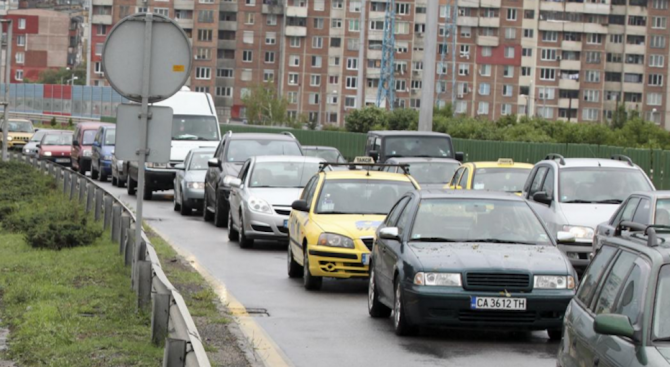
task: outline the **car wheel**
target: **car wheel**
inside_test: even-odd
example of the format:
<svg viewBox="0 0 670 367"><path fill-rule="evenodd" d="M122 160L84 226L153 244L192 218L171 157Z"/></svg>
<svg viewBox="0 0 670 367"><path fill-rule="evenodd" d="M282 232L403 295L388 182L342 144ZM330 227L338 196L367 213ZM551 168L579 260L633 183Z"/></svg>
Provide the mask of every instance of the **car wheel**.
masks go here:
<svg viewBox="0 0 670 367"><path fill-rule="evenodd" d="M552 341L557 341L561 340L562 336L562 329L549 329L547 330L549 337L549 339Z"/></svg>
<svg viewBox="0 0 670 367"><path fill-rule="evenodd" d="M103 173L101 168L100 168L99 175L99 180L102 182L106 182L108 178L107 174L105 174ZM98 166L100 167L102 166Z"/></svg>
<svg viewBox="0 0 670 367"><path fill-rule="evenodd" d="M183 194L180 194L181 203L180 206L180 214L183 216L187 216L191 214L192 210L192 209L188 204L188 202L184 199Z"/></svg>
<svg viewBox="0 0 670 367"><path fill-rule="evenodd" d="M153 193L149 187L145 184L143 195L143 199L146 200L152 200L153 194Z"/></svg>
<svg viewBox="0 0 670 367"><path fill-rule="evenodd" d="M391 314L392 310L388 307L380 302L378 293L376 287L376 279L374 270L370 265L371 271L369 280L368 295L368 307L369 315L374 318L388 318Z"/></svg>
<svg viewBox="0 0 670 367"><path fill-rule="evenodd" d="M405 306L404 302L402 298L402 287L399 280L396 278L395 287L395 295L393 315L395 332L399 336L406 336L415 335L419 329L409 321L406 316L405 310Z"/></svg>
<svg viewBox="0 0 670 367"><path fill-rule="evenodd" d="M215 210L214 217L214 223L216 227L225 228L227 227L227 223L228 209L225 203L223 196L220 191L217 191L216 196Z"/></svg>
<svg viewBox="0 0 670 367"><path fill-rule="evenodd" d="M212 221L213 219L213 215L208 209L208 202L207 198L208 196L206 191L205 189L205 193L203 203L203 220L206 222Z"/></svg>
<svg viewBox="0 0 670 367"><path fill-rule="evenodd" d="M228 239L231 241L238 241L239 239L239 233L238 231L234 229L234 227L232 219L232 214L229 210L228 221Z"/></svg>
<svg viewBox="0 0 670 367"><path fill-rule="evenodd" d="M121 178L117 178L117 186L121 188L123 188L126 184L126 180L122 180Z"/></svg>
<svg viewBox="0 0 670 367"><path fill-rule="evenodd" d="M296 278L300 277L303 271L302 267L296 262L293 256L291 243L289 243L287 254L287 269L289 278Z"/></svg>
<svg viewBox="0 0 670 367"><path fill-rule="evenodd" d="M99 175L97 170L94 169L92 165L91 170L91 177L93 180L97 180Z"/></svg>
<svg viewBox="0 0 670 367"><path fill-rule="evenodd" d="M175 211L179 211L181 210L181 206L178 202L177 197L177 195L173 195L173 210Z"/></svg>
<svg viewBox="0 0 670 367"><path fill-rule="evenodd" d="M306 290L319 290L322 288L322 284L323 278L321 277L316 277L311 274L309 267L309 260L306 245L304 251L303 274L303 285Z"/></svg>
<svg viewBox="0 0 670 367"><path fill-rule="evenodd" d="M112 176L111 183L114 187L118 186L118 182L117 178L113 175Z"/></svg>
<svg viewBox="0 0 670 367"><path fill-rule="evenodd" d="M128 179L127 187L127 191L128 195L135 195L137 182L130 177Z"/></svg>
<svg viewBox="0 0 670 367"><path fill-rule="evenodd" d="M79 159L81 160L78 160L78 172L82 174L83 175L85 175L86 171L84 168L83 160Z"/></svg>
<svg viewBox="0 0 670 367"><path fill-rule="evenodd" d="M254 241L253 239L250 239L245 235L243 219L242 213L240 213L239 228L239 244L240 248L246 249L251 248L253 247Z"/></svg>

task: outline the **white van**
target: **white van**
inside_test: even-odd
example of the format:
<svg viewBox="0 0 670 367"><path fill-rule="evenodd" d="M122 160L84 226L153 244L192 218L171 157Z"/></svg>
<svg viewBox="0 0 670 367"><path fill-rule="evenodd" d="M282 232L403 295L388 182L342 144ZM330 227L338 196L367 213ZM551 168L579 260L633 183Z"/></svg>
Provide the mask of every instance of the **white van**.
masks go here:
<svg viewBox="0 0 670 367"><path fill-rule="evenodd" d="M170 164L164 164L146 163L144 200L151 200L154 191L172 190L175 173L174 166L183 162L189 151L195 148L216 147L221 139L221 133L214 103L210 93L194 92L185 87L170 98L153 105L160 106L167 106L173 108L172 141ZM128 194L134 195L137 187L138 175L137 162L131 162L128 166Z"/></svg>

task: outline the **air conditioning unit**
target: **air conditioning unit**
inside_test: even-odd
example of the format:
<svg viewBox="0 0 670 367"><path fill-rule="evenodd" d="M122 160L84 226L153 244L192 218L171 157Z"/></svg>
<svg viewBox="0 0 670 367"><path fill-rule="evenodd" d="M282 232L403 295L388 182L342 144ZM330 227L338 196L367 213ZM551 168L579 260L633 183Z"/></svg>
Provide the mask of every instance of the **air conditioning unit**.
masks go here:
<svg viewBox="0 0 670 367"><path fill-rule="evenodd" d="M472 92L472 88L469 87L467 90L468 93L471 93Z"/></svg>
<svg viewBox="0 0 670 367"><path fill-rule="evenodd" d="M466 58L464 59L469 59L470 58L470 54L469 53L467 54L461 54L461 57Z"/></svg>
<svg viewBox="0 0 670 367"><path fill-rule="evenodd" d="M418 32L417 37L422 38L426 35L423 33L419 33Z"/></svg>
<svg viewBox="0 0 670 367"><path fill-rule="evenodd" d="M463 99L464 98L464 94L462 93L460 93L456 96L460 99Z"/></svg>

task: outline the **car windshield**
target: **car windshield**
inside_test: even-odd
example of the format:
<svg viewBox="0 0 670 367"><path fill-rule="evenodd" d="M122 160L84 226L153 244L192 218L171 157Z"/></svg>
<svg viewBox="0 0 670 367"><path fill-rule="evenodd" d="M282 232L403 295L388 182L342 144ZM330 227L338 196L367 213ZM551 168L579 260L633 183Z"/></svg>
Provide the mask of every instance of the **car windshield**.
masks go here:
<svg viewBox="0 0 670 367"><path fill-rule="evenodd" d="M670 265L664 265L661 269L659 275L653 317L653 339L670 339L670 309L668 306L670 303Z"/></svg>
<svg viewBox="0 0 670 367"><path fill-rule="evenodd" d="M346 163L346 160L342 156L338 150L312 149L304 149L305 156L321 158L325 159L327 162L336 163Z"/></svg>
<svg viewBox="0 0 670 367"><path fill-rule="evenodd" d="M594 167L591 168L561 169L559 184L560 194L560 201L566 203L586 203L609 202L613 204L619 204L629 196L632 192L639 191L649 191L653 189L649 183L641 170Z"/></svg>
<svg viewBox="0 0 670 367"><path fill-rule="evenodd" d="M213 156L214 152L212 151L210 152L201 152L192 154L191 160L190 161L189 170L208 170L208 162Z"/></svg>
<svg viewBox="0 0 670 367"><path fill-rule="evenodd" d="M453 154L451 150L451 139L447 137L407 136L401 137L387 137L384 144L384 155L386 158L395 157L428 157L453 158Z"/></svg>
<svg viewBox="0 0 670 367"><path fill-rule="evenodd" d="M83 134L83 141L80 143L83 145L92 145L95 140L95 137L97 133L97 130L85 130Z"/></svg>
<svg viewBox="0 0 670 367"><path fill-rule="evenodd" d="M415 241L437 239L446 242L483 242L551 245L551 241L540 221L525 202L517 201L482 199L423 199L421 203L411 233L411 239Z"/></svg>
<svg viewBox="0 0 670 367"><path fill-rule="evenodd" d="M318 172L319 168L319 163L311 162L263 162L255 164L249 182L249 187L256 188L304 188L306 184L312 176Z"/></svg>
<svg viewBox="0 0 670 367"><path fill-rule="evenodd" d="M9 132L26 132L30 133L34 131L34 129L32 123L28 121L16 121L11 120L8 122L9 126Z"/></svg>
<svg viewBox="0 0 670 367"><path fill-rule="evenodd" d="M656 205L654 224L670 226L670 199L658 199Z"/></svg>
<svg viewBox="0 0 670 367"><path fill-rule="evenodd" d="M475 170L472 187L475 190L487 190L511 192L522 192L527 178L531 170L530 169L510 168L479 168Z"/></svg>
<svg viewBox="0 0 670 367"><path fill-rule="evenodd" d="M415 180L421 184L446 184L454 174L460 165L458 162L428 162L424 163L410 163L410 175L415 178Z"/></svg>
<svg viewBox="0 0 670 367"><path fill-rule="evenodd" d="M297 142L290 140L277 140L264 139L260 140L235 140L231 141L227 152L226 161L231 162L244 162L252 156L285 155L301 156L303 155Z"/></svg>
<svg viewBox="0 0 670 367"><path fill-rule="evenodd" d="M115 129L108 129L105 135L104 144L104 145L108 146L112 146L115 145Z"/></svg>
<svg viewBox="0 0 670 367"><path fill-rule="evenodd" d="M49 134L44 136L41 145L46 146L66 146L72 144L73 136L72 134Z"/></svg>
<svg viewBox="0 0 670 367"><path fill-rule="evenodd" d="M30 140L32 142L39 142L48 131L45 131L41 130L34 133Z"/></svg>
<svg viewBox="0 0 670 367"><path fill-rule="evenodd" d="M213 116L202 116L176 115L173 117L172 136L172 140L177 140L186 141L190 140L209 141L216 141L220 140L219 135L219 127L216 120Z"/></svg>
<svg viewBox="0 0 670 367"><path fill-rule="evenodd" d="M375 214L386 215L398 199L407 192L416 189L409 181L399 181L364 179L332 179L325 182L321 191L317 204L316 213L321 214Z"/></svg>

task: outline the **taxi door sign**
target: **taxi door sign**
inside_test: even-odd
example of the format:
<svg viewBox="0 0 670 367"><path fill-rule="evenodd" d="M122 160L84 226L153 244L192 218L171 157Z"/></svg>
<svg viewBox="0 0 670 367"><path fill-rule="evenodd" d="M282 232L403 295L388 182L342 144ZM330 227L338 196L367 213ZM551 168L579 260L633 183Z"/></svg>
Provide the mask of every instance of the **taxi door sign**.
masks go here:
<svg viewBox="0 0 670 367"><path fill-rule="evenodd" d="M356 156L353 163L358 164L374 164L375 162L373 158L368 156L358 156L357 158Z"/></svg>

